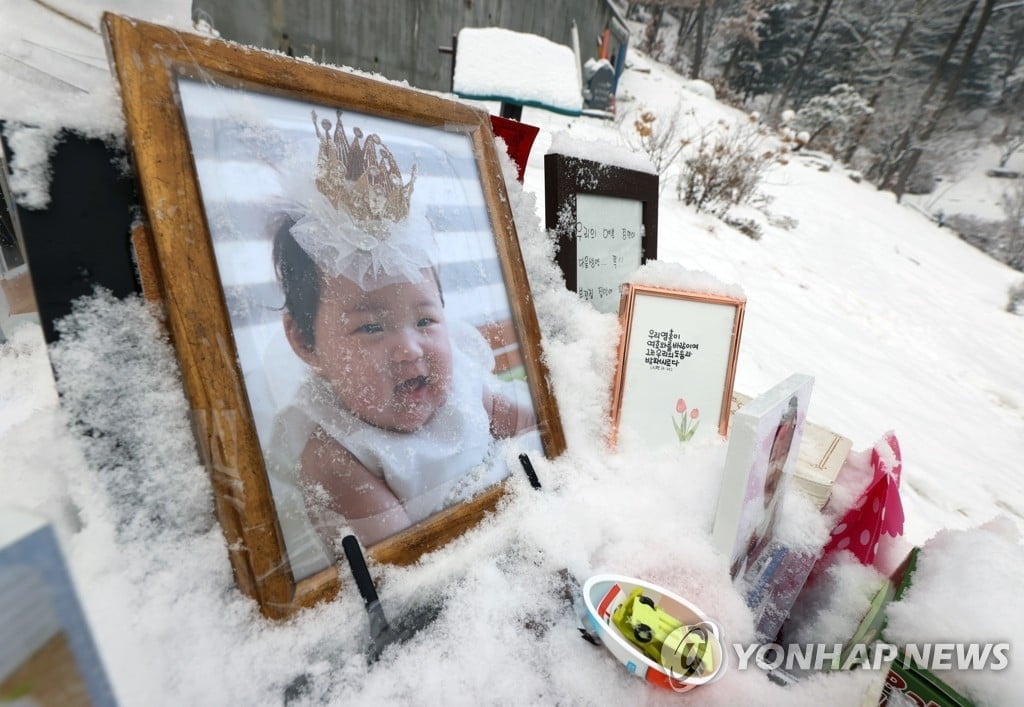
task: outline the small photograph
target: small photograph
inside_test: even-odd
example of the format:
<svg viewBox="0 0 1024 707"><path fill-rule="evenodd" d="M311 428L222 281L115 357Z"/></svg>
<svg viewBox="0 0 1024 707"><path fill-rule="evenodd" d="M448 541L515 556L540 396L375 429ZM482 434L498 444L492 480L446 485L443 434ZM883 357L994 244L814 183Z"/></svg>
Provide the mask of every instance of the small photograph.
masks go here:
<svg viewBox="0 0 1024 707"><path fill-rule="evenodd" d="M813 384L813 377L797 373L739 409L733 416L728 448L713 535L714 544L719 551L730 554L730 575L736 580L761 566L772 544L782 502L795 468Z"/></svg>
<svg viewBox="0 0 1024 707"><path fill-rule="evenodd" d="M291 565L298 580L332 563L340 536L352 532L369 547L481 493L508 475L506 446L543 453L538 423L470 135L456 126L441 129L180 78L178 88L205 211L235 342Z"/></svg>
<svg viewBox="0 0 1024 707"><path fill-rule="evenodd" d="M798 400L794 394L789 400L772 436L763 483L758 494L761 502L760 519L750 536L737 564L745 558L749 561L756 559L767 546L771 540L782 495L780 488L786 462L790 455L795 431ZM738 575L738 567L735 562L730 572L734 576ZM755 505L751 510L751 516L758 510Z"/></svg>

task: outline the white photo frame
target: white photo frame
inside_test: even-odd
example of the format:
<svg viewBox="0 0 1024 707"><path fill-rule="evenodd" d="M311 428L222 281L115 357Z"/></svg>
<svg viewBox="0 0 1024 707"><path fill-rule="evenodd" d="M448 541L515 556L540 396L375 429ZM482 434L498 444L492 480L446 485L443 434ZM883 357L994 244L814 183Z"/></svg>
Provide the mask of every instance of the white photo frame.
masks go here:
<svg viewBox="0 0 1024 707"><path fill-rule="evenodd" d="M735 412L733 416L727 453L712 535L713 547L729 557L730 573L734 579L744 575L747 568L756 566L758 557L771 546L782 498L786 493L796 466L814 379L806 374L794 374Z"/></svg>

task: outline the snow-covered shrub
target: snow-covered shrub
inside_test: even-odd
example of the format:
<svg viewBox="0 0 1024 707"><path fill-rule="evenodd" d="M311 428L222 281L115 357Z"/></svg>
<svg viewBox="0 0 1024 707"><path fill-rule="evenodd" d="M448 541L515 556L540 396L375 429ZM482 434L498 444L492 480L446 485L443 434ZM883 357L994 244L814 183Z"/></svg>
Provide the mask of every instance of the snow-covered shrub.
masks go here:
<svg viewBox="0 0 1024 707"><path fill-rule="evenodd" d="M759 240L763 234L763 230L760 224L754 219L742 216L732 216L726 215L722 220L753 240Z"/></svg>
<svg viewBox="0 0 1024 707"><path fill-rule="evenodd" d="M954 214L947 216L939 216L939 223L955 231L960 238L993 257L998 258L1000 223L997 221L967 214Z"/></svg>
<svg viewBox="0 0 1024 707"><path fill-rule="evenodd" d="M752 120L747 122L731 124L721 121L711 130L705 130L693 143L693 151L684 159L677 184L677 194L679 199L699 210L722 216L733 206L748 202L755 194L762 177L771 166L785 162L787 151L785 147L778 148L766 146L764 139L766 133L764 128Z"/></svg>
<svg viewBox="0 0 1024 707"><path fill-rule="evenodd" d="M788 231L794 230L799 225L799 221L795 218L784 214L781 215L769 214L768 219L770 225L777 228Z"/></svg>
<svg viewBox="0 0 1024 707"><path fill-rule="evenodd" d="M805 131L807 135L806 144L815 143L818 148L828 150L837 155L842 154L852 143L856 135L856 126L873 111L867 101L849 84L838 84L831 89L829 93L813 97L799 109L792 121L792 128L797 132Z"/></svg>
<svg viewBox="0 0 1024 707"><path fill-rule="evenodd" d="M686 144L685 140L680 137L679 110L674 110L666 120L660 120L652 111L641 109L639 116L633 121L632 129L624 131L625 140L633 150L646 153L659 175L674 161Z"/></svg>
<svg viewBox="0 0 1024 707"><path fill-rule="evenodd" d="M1010 287L1008 293L1009 296L1006 311L1015 314L1024 316L1024 279L1022 281Z"/></svg>
<svg viewBox="0 0 1024 707"><path fill-rule="evenodd" d="M696 79L688 81L684 84L687 89L701 96L710 100L716 100L716 90L712 84L707 81Z"/></svg>

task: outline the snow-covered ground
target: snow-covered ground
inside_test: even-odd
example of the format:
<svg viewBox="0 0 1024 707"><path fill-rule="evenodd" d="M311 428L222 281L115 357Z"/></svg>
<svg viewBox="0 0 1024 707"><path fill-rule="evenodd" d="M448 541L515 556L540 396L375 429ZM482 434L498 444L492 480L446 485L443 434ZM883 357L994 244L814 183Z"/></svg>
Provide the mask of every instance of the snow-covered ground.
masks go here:
<svg viewBox="0 0 1024 707"><path fill-rule="evenodd" d="M192 454L187 408L173 373L173 354L143 305L96 299L72 322L53 360L63 376L64 409L60 409L38 328L22 327L0 349L0 502L42 512L57 526L115 691L123 704L279 704L286 685L307 672L306 703L410 704L699 702L703 704L857 704L879 676L867 671L817 676L786 689L770 684L758 670L731 670L717 683L682 696L658 692L625 673L606 652L579 640L574 613L562 596L564 569L578 581L602 571L644 577L692 599L724 627L728 641L747 642L754 636L750 614L728 581L726 561L708 543L726 442L712 441L683 450L605 449L617 332L616 317L596 312L559 286L543 224L543 156L554 138L571 142L621 145L632 122L565 117L526 107L522 119L541 128L521 189L509 186L569 448L561 459L534 461L545 489L536 493L520 477L500 514L412 568L380 568L384 607L394 615L416 601L447 600L438 621L370 668L361 656L367 621L355 590L283 623L269 623L235 588L205 474ZM989 258L882 191L796 158L768 173L759 210L746 209L765 229L759 241L677 202L671 180L659 205L659 257L743 287L748 301L735 389L754 396L796 371L815 376L809 419L852 438L855 451L868 449L889 429L902 445L906 539L918 546L946 527L922 557L922 584L898 615L903 640L1006 640L1024 646L1024 621L1014 596L1024 579L1024 486L1018 477L1024 445L1024 318L1004 312L1007 288L1024 277ZM746 117L690 89L680 77L634 53L620 88L620 113L645 107L663 118L678 110L685 130ZM0 17L0 38L8 53L28 51L23 40L59 45L64 33L75 35L78 56L103 57L101 40L24 0L8 0ZM1009 670L949 677L975 699L991 704L1019 704L1024 678L1012 652ZM117 129L116 100L93 100L83 118L40 90L33 106L51 124L81 119L93 130ZM24 119L24 107L10 91L26 91L23 70L0 64L0 115ZM152 19L188 23L189 2L166 2L143 9L122 1L118 8ZM80 434L68 423L75 418L101 420L128 440L120 446ZM871 581L818 621L851 629L850 605L869 600ZM96 24L91 2L59 5ZM972 575L968 597L938 591ZM45 190L28 164L25 194ZM652 514L649 493L631 493L638 488L656 489L660 507ZM807 522L797 530L819 534L823 525ZM998 517L1004 519L981 530L967 530Z"/></svg>

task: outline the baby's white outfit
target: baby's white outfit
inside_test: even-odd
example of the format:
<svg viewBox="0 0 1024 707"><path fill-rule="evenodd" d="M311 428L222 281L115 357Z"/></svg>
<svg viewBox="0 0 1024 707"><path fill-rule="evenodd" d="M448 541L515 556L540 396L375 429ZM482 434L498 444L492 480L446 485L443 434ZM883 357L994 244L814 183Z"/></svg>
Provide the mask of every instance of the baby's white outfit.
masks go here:
<svg viewBox="0 0 1024 707"><path fill-rule="evenodd" d="M448 322L452 348L452 383L446 400L424 427L412 433L393 432L369 424L339 406L329 383L311 372L290 405L274 419L269 465L272 479L276 477L275 498L281 497L280 481L286 481L298 488L298 461L313 431L319 427L358 459L371 473L385 481L405 509L412 522L417 523L450 506L473 497L509 474L505 463L492 463L488 457L493 448L489 416L483 405L485 385L490 392L494 357L489 345L475 328L461 322ZM345 525L345 519L322 504L308 502L317 490L306 489L306 509L313 524L328 529L328 536ZM315 537L300 543L293 539L288 548L294 569L302 544L315 543ZM279 501L279 516L284 515Z"/></svg>

